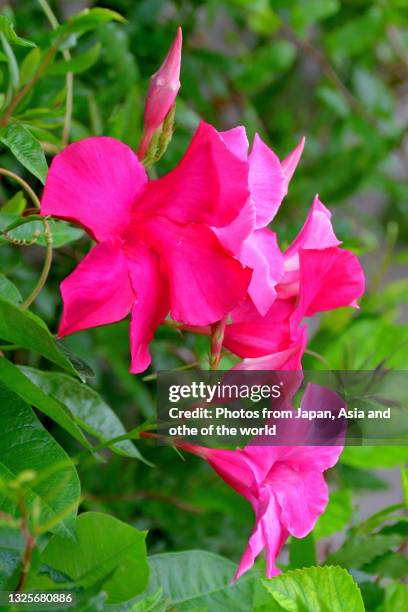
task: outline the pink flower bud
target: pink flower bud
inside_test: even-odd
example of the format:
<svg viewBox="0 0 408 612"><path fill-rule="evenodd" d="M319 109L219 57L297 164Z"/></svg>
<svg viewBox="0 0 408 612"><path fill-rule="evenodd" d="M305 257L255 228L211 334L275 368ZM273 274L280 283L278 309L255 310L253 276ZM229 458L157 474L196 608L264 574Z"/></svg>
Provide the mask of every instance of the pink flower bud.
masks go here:
<svg viewBox="0 0 408 612"><path fill-rule="evenodd" d="M142 139L138 151L139 159L143 158L149 145L151 139L154 133L162 124L165 118L173 105L180 87L180 74L182 39L182 32L181 27L179 27L172 45L163 63L157 72L152 75L147 93L144 112L144 125Z"/></svg>

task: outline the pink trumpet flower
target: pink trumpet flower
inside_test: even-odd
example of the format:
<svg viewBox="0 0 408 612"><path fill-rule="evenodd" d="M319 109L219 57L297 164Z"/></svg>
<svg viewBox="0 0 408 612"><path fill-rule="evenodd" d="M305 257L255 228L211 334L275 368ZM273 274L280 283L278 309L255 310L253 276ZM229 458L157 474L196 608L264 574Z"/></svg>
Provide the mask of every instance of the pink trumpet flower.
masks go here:
<svg viewBox="0 0 408 612"><path fill-rule="evenodd" d="M180 75L182 40L182 30L180 26L177 31L176 36L163 63L157 72L152 75L149 87L147 92L144 113L144 124L141 142L138 149L138 153L139 159L143 159L147 151L150 142L156 130L160 128L173 105L180 87Z"/></svg>
<svg viewBox="0 0 408 612"><path fill-rule="evenodd" d="M237 256L240 261L254 270L248 291L253 302L262 316L267 312L277 295L276 287L284 274L284 259L277 242L276 234L267 227L274 218L288 190L289 183L298 163L304 147L303 137L292 153L281 162L275 153L256 135L250 152L248 155L248 141L244 127L238 127L220 134L230 150L242 160L249 160L249 179L250 199L240 214L229 227L217 230L217 234L224 245Z"/></svg>
<svg viewBox="0 0 408 612"><path fill-rule="evenodd" d="M61 285L64 308L59 330L60 337L83 329L119 321L131 313L130 338L132 359L131 371L135 373L145 370L151 361L148 346L158 325L163 321L169 311L175 320L192 325L209 325L224 318L246 295L251 273L221 245L213 230L230 224L243 208L248 198L248 164L231 153L215 129L203 122L199 126L185 155L174 170L159 179L148 181L145 169L130 148L113 138L99 137L85 139L71 144L53 159L47 178L41 205L41 214L71 221L84 227L97 244Z"/></svg>
<svg viewBox="0 0 408 612"><path fill-rule="evenodd" d="M343 449L341 435L337 441L341 444L334 446L273 446L249 445L242 449L229 450L207 448L183 442L176 444L181 448L206 460L209 464L226 483L251 503L255 516L255 525L234 577L233 582L252 567L257 556L266 548L266 571L269 579L281 572L275 563L289 535L302 539L313 529L317 519L325 511L328 501L328 488L322 473L336 464ZM304 394L301 404L302 410L329 409L333 411L344 406L344 402L334 391L309 383Z"/></svg>

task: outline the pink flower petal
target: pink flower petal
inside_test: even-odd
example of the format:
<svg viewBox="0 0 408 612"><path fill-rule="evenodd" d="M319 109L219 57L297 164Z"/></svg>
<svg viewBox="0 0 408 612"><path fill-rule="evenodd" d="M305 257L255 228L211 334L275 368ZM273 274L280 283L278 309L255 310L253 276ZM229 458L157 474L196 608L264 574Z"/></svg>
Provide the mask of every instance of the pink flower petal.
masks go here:
<svg viewBox="0 0 408 612"><path fill-rule="evenodd" d="M255 227L255 223L256 213L254 205L251 199L249 198L236 218L227 226L219 228L211 228L225 249L239 258L239 254L241 253L244 241L251 235Z"/></svg>
<svg viewBox="0 0 408 612"><path fill-rule="evenodd" d="M105 324L116 322L126 317L130 311L134 298L128 272L127 262L119 241L114 240L96 245L77 267L61 284L61 290L64 306L63 314L59 329L59 336L61 337L80 330Z"/></svg>
<svg viewBox="0 0 408 612"><path fill-rule="evenodd" d="M322 250L300 250L300 285L298 306L293 316L292 324L296 327L304 316L311 316L316 313L351 305L363 294L365 284L364 273L356 256L348 251L335 247Z"/></svg>
<svg viewBox="0 0 408 612"><path fill-rule="evenodd" d="M344 433L339 437L340 444L331 446L264 446L260 452L257 445L252 444L245 447L244 451L245 457L254 473L259 484L264 481L274 464L283 462L289 466L295 471L299 471L305 468L322 472L332 467L336 464L343 449ZM344 400L333 390L309 382L301 400L301 407L302 411L317 410L330 410L334 412L345 405ZM290 399L300 386L302 379L297 379L291 371L290 377L293 389L289 393L286 389L285 398ZM297 420L299 421L291 421L290 428L304 428L304 422L310 430L314 425L309 421ZM290 404L286 405L286 409L291 408Z"/></svg>
<svg viewBox="0 0 408 612"><path fill-rule="evenodd" d="M220 132L219 133L225 143L231 152L233 152L240 160L246 161L248 157L248 151L249 145L246 133L246 129L242 126L239 126L226 131Z"/></svg>
<svg viewBox="0 0 408 612"><path fill-rule="evenodd" d="M287 538L287 532L282 529L280 519L280 510L276 502L274 494L269 488L266 487L261 490L259 499L254 507L255 513L255 525L232 582L234 582L253 566L256 558L266 546L267 568L267 574L268 578L278 575L280 572L276 565L276 559L280 552L283 545Z"/></svg>
<svg viewBox="0 0 408 612"><path fill-rule="evenodd" d="M239 159L236 155L232 153L216 130L208 124L201 122L184 156L176 168L161 178L150 182L143 198L138 204L138 212L148 214L160 214L178 223L203 223L216 227L227 226L238 215L249 197L248 184L248 163Z"/></svg>
<svg viewBox="0 0 408 612"><path fill-rule="evenodd" d="M283 275L284 270L283 261L283 256L277 243L276 234L267 228L254 231L251 235L242 245L242 249L239 255L239 260L245 265L253 269L253 273L248 290L249 295L261 315L265 315L273 303L276 297L276 286Z"/></svg>
<svg viewBox="0 0 408 612"><path fill-rule="evenodd" d="M160 274L158 258L154 253L141 246L133 248L129 261L130 276L135 295L135 301L132 311L130 330L131 360L131 373L143 372L150 364L151 360L149 345L153 339L156 329L164 320L169 310L169 296L167 280Z"/></svg>
<svg viewBox="0 0 408 612"><path fill-rule="evenodd" d="M252 271L243 268L239 262L226 253L213 233L209 228L195 224L181 226L159 216L143 224L142 230L145 239L159 255L163 266L163 270L169 279L172 318L188 325L207 325L223 318L245 297Z"/></svg>
<svg viewBox="0 0 408 612"><path fill-rule="evenodd" d="M286 187L286 191L287 191L289 183L294 173L299 162L301 156L303 152L305 142L305 138L303 136L299 143L296 147L282 162L282 169L285 177Z"/></svg>
<svg viewBox="0 0 408 612"><path fill-rule="evenodd" d="M239 357L246 358L260 357L284 350L290 346L292 342L290 323L290 318L293 313L295 306L294 300L276 300L265 317L261 317L249 299L231 313L232 323L228 324L225 331L224 346Z"/></svg>
<svg viewBox="0 0 408 612"><path fill-rule="evenodd" d="M279 158L275 154L261 139L258 135L255 135L253 146L249 158L249 179L251 195L256 207L256 228L262 228L269 224L275 216L285 194L285 178Z"/></svg>
<svg viewBox="0 0 408 612"><path fill-rule="evenodd" d="M297 237L285 252L285 260L289 260L293 255L298 253L300 249L322 249L339 245L340 241L335 236L331 222L331 213L322 203L316 195L305 223Z"/></svg>
<svg viewBox="0 0 408 612"><path fill-rule="evenodd" d="M234 370L252 370L256 371L269 370L296 370L301 369L301 361L306 345L307 339L305 326L299 330L299 338L290 348L271 354L260 357L243 359L243 361L239 363L232 368Z"/></svg>
<svg viewBox="0 0 408 612"><path fill-rule="evenodd" d="M102 137L92 137L71 144L53 159L47 177L41 204L41 214L53 216L80 224L98 241L103 241L112 236L119 235L129 222L133 205L147 182L146 172L136 156L128 146L112 138Z"/></svg>
<svg viewBox="0 0 408 612"><path fill-rule="evenodd" d="M316 470L311 470L306 463L300 470L295 470L283 462L274 466L268 480L275 494L278 503L280 507L282 524L286 527L290 534L299 538L306 536L313 528L317 519L324 511L328 502L328 490L327 485L321 472Z"/></svg>

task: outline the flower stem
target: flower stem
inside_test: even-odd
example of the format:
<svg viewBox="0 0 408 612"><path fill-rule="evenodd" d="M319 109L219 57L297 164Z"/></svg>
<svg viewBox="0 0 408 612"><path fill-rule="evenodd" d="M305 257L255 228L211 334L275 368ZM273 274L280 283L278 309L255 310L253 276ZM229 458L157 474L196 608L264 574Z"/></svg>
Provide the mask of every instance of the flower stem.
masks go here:
<svg viewBox="0 0 408 612"><path fill-rule="evenodd" d="M69 71L66 75L66 104L63 129L62 138L62 143L65 147L68 143L72 118L73 104L73 96L74 76L72 71ZM38 0L38 1L46 16L51 26L55 30L59 25L59 23L47 0ZM68 61L72 58L69 49L64 49L62 53L65 60Z"/></svg>
<svg viewBox="0 0 408 612"><path fill-rule="evenodd" d="M38 198L33 190L28 183L16 174L4 168L0 168L0 174L11 178L21 185L29 196L33 203L35 208L40 209L40 202Z"/></svg>
<svg viewBox="0 0 408 612"><path fill-rule="evenodd" d="M41 77L53 59L59 47L55 44L49 48L45 56L43 61L39 66L33 76L16 94L11 100L3 116L0 120L0 126L8 125L7 124L14 110L29 92L35 84Z"/></svg>
<svg viewBox="0 0 408 612"><path fill-rule="evenodd" d="M28 518L26 509L23 498L18 499L18 504L21 515L21 530L26 544L23 556L22 567L16 589L16 592L23 592L25 584L30 568L33 550L34 550L36 543L35 539L30 532L28 524Z"/></svg>
<svg viewBox="0 0 408 612"><path fill-rule="evenodd" d="M224 337L225 329L227 321L227 317L225 317L219 321L211 326L210 359L209 357L210 369L213 370L217 370L221 359L221 354Z"/></svg>
<svg viewBox="0 0 408 612"><path fill-rule="evenodd" d="M53 247L52 233L48 221L44 218L44 233L46 241L46 252L43 266L41 274L36 285L31 293L25 300L21 306L21 310L26 310L36 299L44 286L47 280L51 266L52 261Z"/></svg>

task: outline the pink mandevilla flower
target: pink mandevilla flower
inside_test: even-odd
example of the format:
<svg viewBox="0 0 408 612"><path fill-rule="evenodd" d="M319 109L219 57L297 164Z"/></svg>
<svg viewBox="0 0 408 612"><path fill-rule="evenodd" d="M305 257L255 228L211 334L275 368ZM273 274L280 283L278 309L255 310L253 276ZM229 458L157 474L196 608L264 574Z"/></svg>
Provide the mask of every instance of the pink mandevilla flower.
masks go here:
<svg viewBox="0 0 408 612"><path fill-rule="evenodd" d="M180 26L171 47L163 63L159 69L151 78L150 84L147 92L144 113L144 126L141 141L138 150L138 155L141 160L144 157L154 133L162 124L174 103L180 87L180 75L182 40L182 31Z"/></svg>
<svg viewBox="0 0 408 612"><path fill-rule="evenodd" d="M356 307L356 301L364 292L364 273L356 256L348 251L337 247L340 243L334 233L331 223L331 214L316 196L307 219L298 236L283 255L285 269L281 279L276 286L278 296L265 314L261 315L249 291L249 297L231 312L231 322L226 326L223 343L226 348L244 360L233 369L268 370L296 370L301 368L301 358L306 347L306 327L301 325L304 318L312 316L316 313L347 306ZM212 332L209 327L196 331L208 335Z"/></svg>
<svg viewBox="0 0 408 612"><path fill-rule="evenodd" d="M242 449L231 450L207 448L184 442L177 443L179 447L206 460L222 479L237 492L248 500L252 506L255 516L255 525L234 577L233 582L252 567L257 556L266 548L266 561L267 577L272 578L280 573L276 560L289 535L302 538L312 531L317 519L325 511L328 501L328 488L322 473L335 465L343 448L342 443L343 439L341 435L337 446L267 446L249 445ZM304 411L326 409L335 410L345 405L342 399L332 390L309 384L303 396L301 407Z"/></svg>
<svg viewBox="0 0 408 612"><path fill-rule="evenodd" d="M64 305L59 335L63 336L79 330L118 321L131 314L130 338L132 359L131 372L144 371L150 362L148 346L158 325L163 321L169 311L175 320L194 325L208 325L225 317L245 297L251 273L221 245L212 228L221 228L231 223L248 200L248 164L232 154L214 128L202 121L182 160L174 170L160 179L148 181L144 167L129 147L113 138L93 137L72 144L54 158L48 174L41 205L41 214L68 220L84 227L97 243L72 274L62 282L61 289Z"/></svg>
<svg viewBox="0 0 408 612"><path fill-rule="evenodd" d="M284 258L278 246L276 234L267 227L275 217L284 198L287 193L290 180L295 170L303 150L304 144L303 138L291 154L282 163L272 150L256 135L250 152L248 155L248 143L245 128L240 126L220 134L229 149L242 160L247 160L249 165L249 180L250 198L238 217L233 221L231 226L224 229L215 230L224 245L235 254L242 263L252 268L253 272L248 291L254 304L261 315L265 315L277 296L276 286L284 275Z"/></svg>

